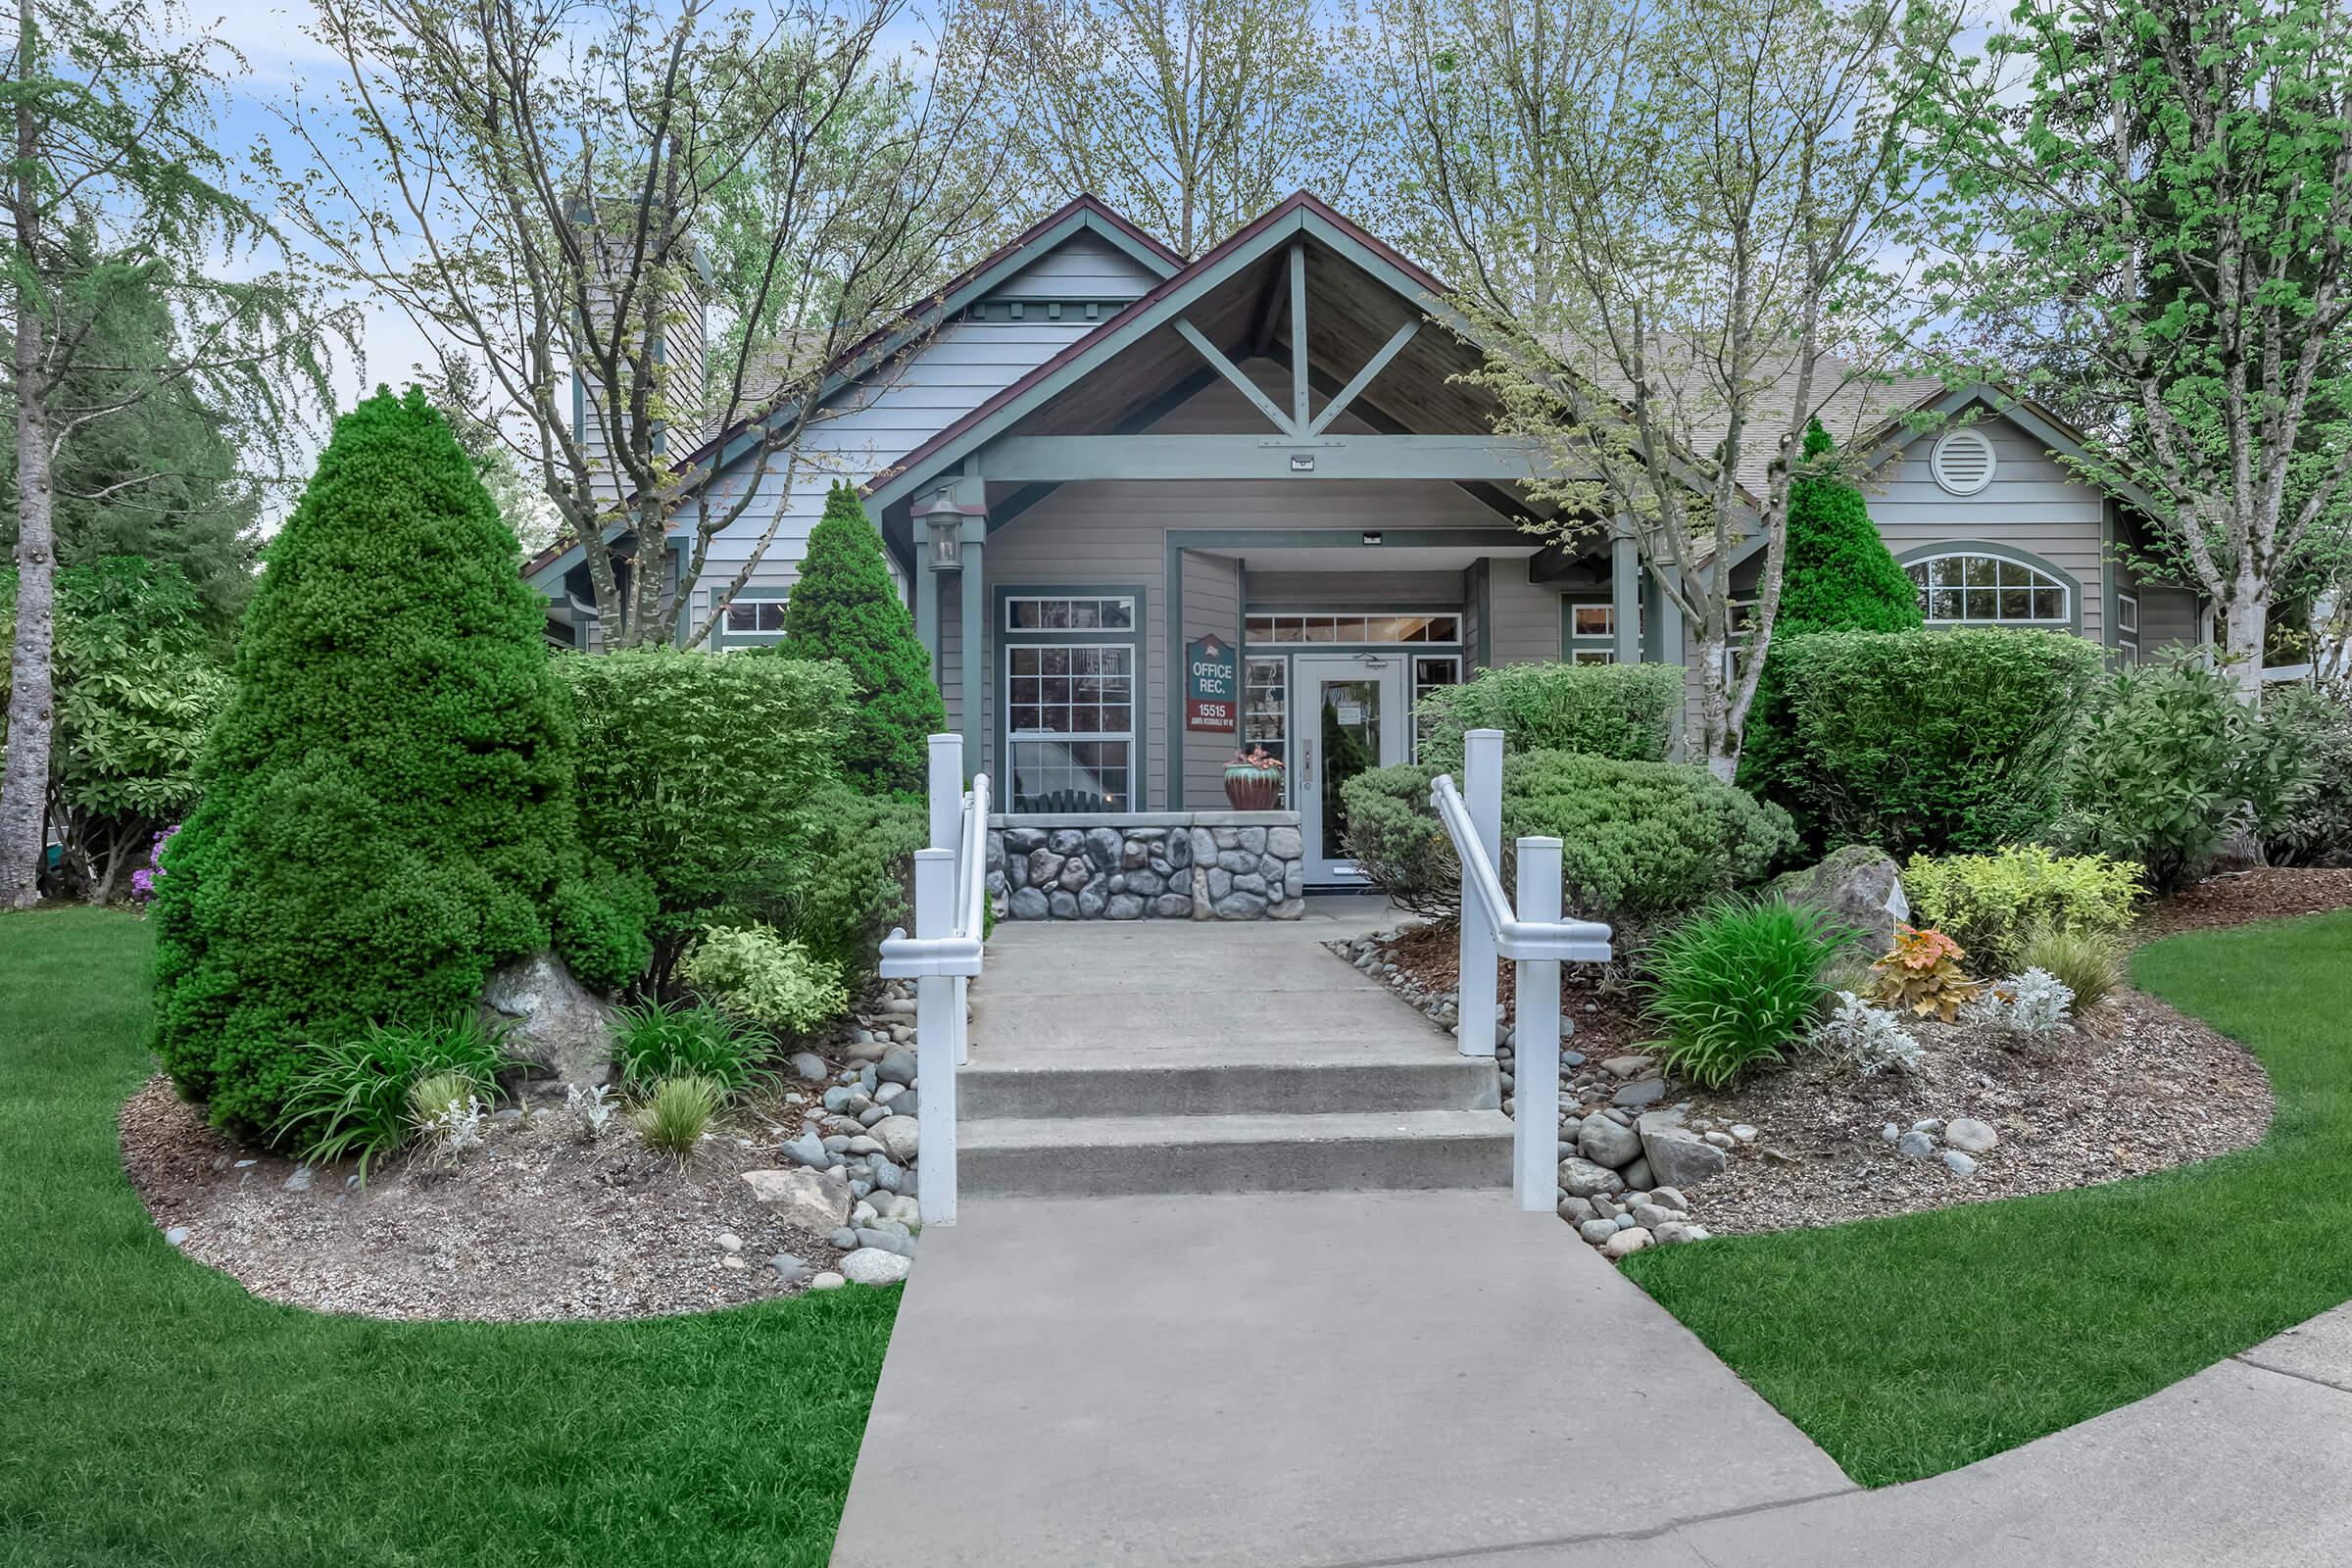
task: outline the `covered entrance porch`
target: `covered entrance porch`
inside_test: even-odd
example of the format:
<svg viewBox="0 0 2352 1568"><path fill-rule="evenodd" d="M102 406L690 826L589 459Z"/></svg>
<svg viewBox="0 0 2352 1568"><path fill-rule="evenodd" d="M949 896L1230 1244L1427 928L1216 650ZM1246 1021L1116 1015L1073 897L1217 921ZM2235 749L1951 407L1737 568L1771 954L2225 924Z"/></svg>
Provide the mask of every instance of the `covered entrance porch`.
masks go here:
<svg viewBox="0 0 2352 1568"><path fill-rule="evenodd" d="M1535 483L1546 457L1527 441L1495 435L1490 396L1468 380L1483 361L1436 280L1310 198L1290 200L912 453L869 494L869 509L915 569L912 602L954 723L998 783L1007 830L1082 831L1120 823L1075 819L1228 811L1225 771L1236 753L1261 748L1283 763L1277 809L1292 815L1306 888L1358 884L1339 833L1340 787L1358 771L1414 758L1413 703L1491 665L1564 659L1637 659L1655 637L1630 543L1589 526L1563 539ZM1157 893L1112 910L1105 881L1101 914L1111 919L1158 914Z"/></svg>

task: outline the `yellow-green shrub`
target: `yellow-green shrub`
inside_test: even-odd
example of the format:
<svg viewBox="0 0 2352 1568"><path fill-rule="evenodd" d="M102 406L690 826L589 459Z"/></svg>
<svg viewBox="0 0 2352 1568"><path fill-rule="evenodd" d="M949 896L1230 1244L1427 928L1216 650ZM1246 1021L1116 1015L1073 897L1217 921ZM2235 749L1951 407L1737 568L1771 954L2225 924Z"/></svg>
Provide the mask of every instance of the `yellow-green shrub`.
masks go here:
<svg viewBox="0 0 2352 1568"><path fill-rule="evenodd" d="M1951 936L1973 955L1981 974L2014 973L2029 940L2039 930L2063 934L2118 934L2130 927L2141 889L2141 866L2101 856L2061 856L2039 845L2020 845L1985 855L1913 856L1902 880L1915 918Z"/></svg>
<svg viewBox="0 0 2352 1568"><path fill-rule="evenodd" d="M689 951L680 966L681 979L698 994L724 1010L785 1033L804 1033L846 1012L850 1001L839 966L811 956L800 942L786 940L770 927L756 925L741 927L710 927Z"/></svg>

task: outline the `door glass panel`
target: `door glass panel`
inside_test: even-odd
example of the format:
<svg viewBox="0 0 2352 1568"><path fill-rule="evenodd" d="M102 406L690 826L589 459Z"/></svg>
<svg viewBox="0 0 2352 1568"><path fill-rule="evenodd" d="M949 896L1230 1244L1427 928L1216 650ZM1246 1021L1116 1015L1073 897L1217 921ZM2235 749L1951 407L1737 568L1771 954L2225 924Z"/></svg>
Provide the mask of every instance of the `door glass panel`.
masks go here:
<svg viewBox="0 0 2352 1568"><path fill-rule="evenodd" d="M1320 788L1323 855L1341 855L1345 816L1341 788L1356 775L1381 764L1381 683L1370 678L1320 681L1322 760Z"/></svg>

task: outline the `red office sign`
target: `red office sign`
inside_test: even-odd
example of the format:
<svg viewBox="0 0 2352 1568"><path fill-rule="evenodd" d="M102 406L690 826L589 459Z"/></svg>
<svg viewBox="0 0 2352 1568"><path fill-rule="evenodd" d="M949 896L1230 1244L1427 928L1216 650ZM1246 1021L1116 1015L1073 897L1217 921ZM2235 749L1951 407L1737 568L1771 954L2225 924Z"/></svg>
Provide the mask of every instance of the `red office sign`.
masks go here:
<svg viewBox="0 0 2352 1568"><path fill-rule="evenodd" d="M1236 733L1240 698L1237 649L1211 634L1186 644L1185 710L1187 731Z"/></svg>

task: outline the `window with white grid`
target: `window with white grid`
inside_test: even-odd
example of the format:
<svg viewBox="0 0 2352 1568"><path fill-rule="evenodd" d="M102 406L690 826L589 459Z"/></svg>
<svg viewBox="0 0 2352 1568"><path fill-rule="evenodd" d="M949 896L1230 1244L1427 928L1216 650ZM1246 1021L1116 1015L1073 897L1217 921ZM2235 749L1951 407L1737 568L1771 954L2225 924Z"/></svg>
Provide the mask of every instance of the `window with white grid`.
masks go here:
<svg viewBox="0 0 2352 1568"><path fill-rule="evenodd" d="M1006 736L1014 811L1117 811L1131 809L1135 730L1135 649L1128 643L1021 643L1004 647Z"/></svg>

